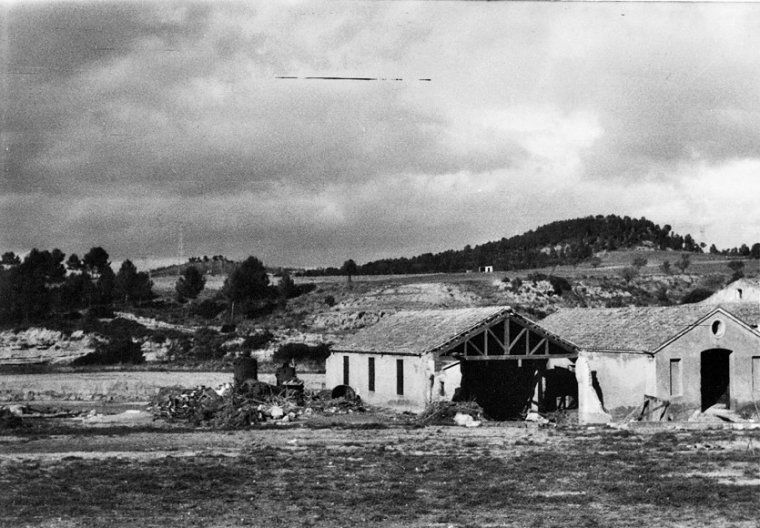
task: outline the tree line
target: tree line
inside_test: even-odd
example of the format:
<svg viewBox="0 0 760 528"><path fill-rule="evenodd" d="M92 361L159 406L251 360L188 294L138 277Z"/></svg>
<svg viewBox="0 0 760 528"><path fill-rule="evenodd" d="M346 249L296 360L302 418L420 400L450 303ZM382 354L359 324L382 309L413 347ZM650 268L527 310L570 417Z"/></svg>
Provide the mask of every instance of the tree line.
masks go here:
<svg viewBox="0 0 760 528"><path fill-rule="evenodd" d="M667 249L699 253L706 245L697 243L690 234L682 235L673 232L671 225L660 226L643 217L639 219L614 215L598 215L553 222L519 235L474 246L467 245L461 250L449 250L438 253L427 253L409 258L399 258L383 259L356 266L354 274L365 275L463 272L485 266L493 266L495 270L511 270L559 265L573 265L588 260L597 252L605 250L610 251L644 245L663 250ZM304 271L305 276L346 274L345 264L342 268L327 268Z"/></svg>
<svg viewBox="0 0 760 528"><path fill-rule="evenodd" d="M93 247L81 258L74 253L67 257L60 249L46 250L33 249L23 259L11 252L4 253L0 259L0 314L0 323L27 323L83 309L97 311L109 311L113 303L134 304L153 298L152 283L147 272L140 272L130 260L125 260L115 274L112 268L108 253L101 247Z"/></svg>

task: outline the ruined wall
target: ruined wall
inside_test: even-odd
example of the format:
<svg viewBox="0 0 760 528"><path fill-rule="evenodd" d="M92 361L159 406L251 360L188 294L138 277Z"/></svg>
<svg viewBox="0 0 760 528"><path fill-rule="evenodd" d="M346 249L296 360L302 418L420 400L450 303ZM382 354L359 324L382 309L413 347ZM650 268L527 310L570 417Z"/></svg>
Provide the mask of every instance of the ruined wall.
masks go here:
<svg viewBox="0 0 760 528"><path fill-rule="evenodd" d="M460 361L455 363L446 365L442 369L435 373L432 398L433 401L451 401L455 392L461 385L462 374Z"/></svg>
<svg viewBox="0 0 760 528"><path fill-rule="evenodd" d="M731 351L728 357L730 408L738 411L747 406L754 406L753 396L760 401L760 387L753 387L753 357L760 357L760 336L723 314L718 314L695 327L656 354L656 395L661 398L671 400L671 415L678 419L685 419L696 410L700 410L702 405L701 382L701 364L703 351L713 349L726 349ZM671 360L680 359L681 377L681 394L671 394Z"/></svg>
<svg viewBox="0 0 760 528"><path fill-rule="evenodd" d="M650 394L654 391L655 369L655 359L648 354L634 353L608 353L582 351L576 365L576 374L578 378L579 404L579 422L584 423L596 423L622 419L635 408L643 404L645 394ZM594 385L598 386L601 398L597 394ZM589 367L587 371L581 370L585 364Z"/></svg>
<svg viewBox="0 0 760 528"><path fill-rule="evenodd" d="M387 354L374 354L333 352L326 361L326 384L328 389L343 383L343 357L349 357L349 385L367 402L374 405L394 408L399 410L422 411L429 400L434 388L430 378L433 374L434 365L431 356L415 356ZM397 395L397 360L402 360L404 364L404 395ZM369 358L374 358L375 366L375 391L369 391Z"/></svg>

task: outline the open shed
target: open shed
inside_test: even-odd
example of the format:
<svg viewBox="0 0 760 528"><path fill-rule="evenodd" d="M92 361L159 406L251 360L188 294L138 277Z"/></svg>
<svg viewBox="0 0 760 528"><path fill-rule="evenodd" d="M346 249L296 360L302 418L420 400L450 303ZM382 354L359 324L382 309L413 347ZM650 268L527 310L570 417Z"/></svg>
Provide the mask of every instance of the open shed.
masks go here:
<svg viewBox="0 0 760 528"><path fill-rule="evenodd" d="M577 347L506 307L482 307L478 308L403 311L386 317L373 326L363 329L335 345L326 365L326 380L329 386L342 384L351 385L367 402L409 410L421 410L431 401L459 398L476 400L493 418L515 417L533 405L554 408L558 401L574 401L575 377L567 367L577 355Z"/></svg>

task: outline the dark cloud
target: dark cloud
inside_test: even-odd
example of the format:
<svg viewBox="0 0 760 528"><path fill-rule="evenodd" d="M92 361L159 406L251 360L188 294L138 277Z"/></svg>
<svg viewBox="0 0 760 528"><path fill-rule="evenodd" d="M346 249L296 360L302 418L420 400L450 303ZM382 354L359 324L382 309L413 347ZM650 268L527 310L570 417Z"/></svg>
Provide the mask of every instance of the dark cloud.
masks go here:
<svg viewBox="0 0 760 528"><path fill-rule="evenodd" d="M334 3L329 10L279 5L235 3L59 3L15 4L10 10L3 123L4 171L0 186L0 221L14 227L0 235L0 245L14 249L58 245L78 251L98 242L120 257L173 255L178 231L184 230L187 252L239 256L252 252L277 263L333 264L351 255L358 260L456 247L509 235L554 219L595 213L650 214L663 223L693 222L695 214L705 214L705 225L717 225L722 202L701 202L697 192L727 198L711 179L746 183L760 152L756 123L760 107L757 25L760 9L746 5L532 4L448 5L443 9L416 3ZM400 78L404 81L351 82L302 79L311 75Z"/></svg>

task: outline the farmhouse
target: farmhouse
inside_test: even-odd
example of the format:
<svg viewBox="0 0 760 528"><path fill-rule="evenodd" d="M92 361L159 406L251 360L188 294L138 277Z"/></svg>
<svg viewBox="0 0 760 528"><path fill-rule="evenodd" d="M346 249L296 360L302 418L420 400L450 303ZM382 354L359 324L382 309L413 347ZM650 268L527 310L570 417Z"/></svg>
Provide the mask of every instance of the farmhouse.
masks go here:
<svg viewBox="0 0 760 528"><path fill-rule="evenodd" d="M406 311L391 315L337 344L327 361L326 382L331 386L349 384L369 403L419 412L429 401L474 398L493 419L516 418L529 410L552 411L561 406L577 406L580 423L599 423L626 418L649 403L667 411L669 419L687 420L692 414L718 404L739 412L760 405L760 305L745 302L737 303L603 309L563 309L536 324L507 307Z"/></svg>
<svg viewBox="0 0 760 528"><path fill-rule="evenodd" d="M561 370L577 355L577 347L546 331L535 323L505 307L483 307L479 308L403 311L386 317L335 345L326 363L326 381L329 386L350 385L369 403L419 412L428 402L456 398L475 398L491 416L507 418L520 412L527 406L539 404L546 399L540 389L544 384L536 382L544 371L553 370L554 378L562 378Z"/></svg>
<svg viewBox="0 0 760 528"><path fill-rule="evenodd" d="M576 309L562 310L540 321L545 330L561 336L580 350L575 367L579 385L579 421L596 422L621 419L643 404L646 396L654 397L666 407L672 419L686 419L696 411L703 411L717 403L740 412L744 407L753 409L760 398L760 334L757 328L760 312L758 305L749 302L718 305L700 304L669 307L646 307L611 309ZM591 387L585 382L584 375L592 379Z"/></svg>
<svg viewBox="0 0 760 528"><path fill-rule="evenodd" d="M732 282L706 299L700 302L703 304L712 304L710 305L725 303L760 303L760 279L749 279L743 278Z"/></svg>

